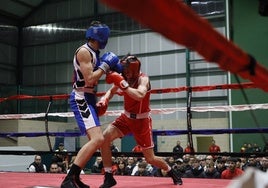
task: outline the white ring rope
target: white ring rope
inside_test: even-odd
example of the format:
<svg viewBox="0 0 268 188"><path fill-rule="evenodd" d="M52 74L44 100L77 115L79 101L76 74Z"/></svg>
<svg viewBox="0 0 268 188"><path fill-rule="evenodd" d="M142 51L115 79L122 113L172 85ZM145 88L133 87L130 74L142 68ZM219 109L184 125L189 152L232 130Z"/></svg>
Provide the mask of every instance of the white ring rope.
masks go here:
<svg viewBox="0 0 268 188"><path fill-rule="evenodd" d="M207 106L195 107L191 107L191 111L194 112L219 112L240 111L252 110L263 109L268 109L268 103L264 103L266 104L259 104L243 105L239 105L219 106ZM27 119L45 117L45 113L37 113L33 114L8 114L0 115L0 120L15 119ZM151 110L151 114L171 114L176 112L179 111L184 112L182 111L187 111L187 107L180 107L176 108L171 108L153 109ZM49 113L48 116L69 117L74 117L73 112L61 112L57 113ZM104 115L111 116L116 116L120 115L123 111L124 110L115 110L111 111L107 111Z"/></svg>

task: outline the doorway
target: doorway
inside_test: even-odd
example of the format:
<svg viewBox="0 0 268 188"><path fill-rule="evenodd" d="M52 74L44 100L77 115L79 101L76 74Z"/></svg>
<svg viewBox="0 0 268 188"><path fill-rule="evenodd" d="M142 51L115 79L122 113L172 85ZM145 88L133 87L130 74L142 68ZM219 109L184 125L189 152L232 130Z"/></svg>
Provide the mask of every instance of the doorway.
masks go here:
<svg viewBox="0 0 268 188"><path fill-rule="evenodd" d="M209 146L210 146L213 139L213 136L207 136L203 137L196 137L197 143L197 152L208 152L209 150Z"/></svg>

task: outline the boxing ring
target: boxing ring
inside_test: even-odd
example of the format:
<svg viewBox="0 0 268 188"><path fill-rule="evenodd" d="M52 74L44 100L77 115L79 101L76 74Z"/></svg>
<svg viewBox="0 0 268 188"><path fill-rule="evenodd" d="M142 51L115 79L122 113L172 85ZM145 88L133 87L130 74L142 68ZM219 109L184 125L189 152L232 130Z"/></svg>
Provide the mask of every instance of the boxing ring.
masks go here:
<svg viewBox="0 0 268 188"><path fill-rule="evenodd" d="M131 1L120 0L116 1L106 0L101 0L109 6L128 15L139 22L158 32L173 41L196 51L208 61L218 63L220 68L231 72L253 82L248 83L223 85L186 87L157 89L151 91L154 94L160 94L185 91L188 93L187 106L182 108L152 109L152 114L168 114L180 111L185 111L187 115L187 126L185 130L166 130L154 131L153 134L157 136L170 136L186 134L192 148L193 147L192 134L199 134L205 135L214 134L228 134L259 133L263 136L264 133L268 133L268 128L257 127L250 129L214 129L196 130L191 127L191 112L217 111L221 112L266 109L268 108L268 104L252 104L227 106L199 107L191 107L191 93L197 91L204 91L224 89L259 88L268 92L268 71L251 56L240 49L235 45L213 30L213 28L207 22L196 15L180 1L175 0L157 1L150 0L146 1L139 0ZM27 155L53 153L50 138L58 136L67 137L74 137L81 136L79 132L51 132L48 125L48 116L69 117L74 115L70 112L66 112L48 113L53 100L65 100L69 98L68 94L63 95L41 96L17 95L0 99L0 103L9 100L48 100L47 112L35 114L6 114L0 115L0 120L15 119L21 119L44 118L45 127L43 132L1 132L0 137L6 138L19 137L46 137L48 147L49 151L0 151L0 155ZM42 174L7 172L4 171L0 173L0 184L6 187L26 188L49 187L58 187L66 174ZM116 176L118 183L115 187L119 188L122 187L134 188L139 187L153 187L157 188L172 187L178 187L172 184L170 178L150 177ZM218 188L226 187L231 183L239 180L207 179L184 178L182 187L186 188L195 187ZM83 181L88 184L93 188L99 187L103 180L103 176L89 174L91 175L81 175ZM241 153L223 152L216 155L227 156L241 156ZM107 111L106 116L116 116L123 111ZM136 153L124 153L120 152L116 155L139 156L142 154ZM157 152L156 154L162 156L168 156L173 154L169 152ZM254 157L267 156L267 153L254 153ZM196 152L193 154L204 155L214 153ZM252 153L243 153L243 157L252 156ZM98 96L104 95L99 93ZM99 156L99 153L94 154Z"/></svg>
<svg viewBox="0 0 268 188"><path fill-rule="evenodd" d="M54 153L51 144L51 137L76 137L83 136L77 132L50 132L48 117L52 116L65 117L73 117L73 112L65 112L49 113L49 108L53 107L52 102L55 100L66 100L70 97L67 93L61 95L39 96L19 95L2 98L0 98L0 103L9 100L44 100L48 101L46 112L34 114L4 114L0 115L0 120L28 119L43 118L43 132L1 132L0 137L4 138L17 137L25 137L29 138L40 137L46 137L47 143L49 150L45 151L0 151L0 155L22 155L49 154ZM246 128L232 129L192 129L190 112L198 112L217 111L219 112L240 111L262 109L268 109L268 104L233 105L225 106L215 106L191 107L191 95L189 95L188 102L186 107L172 108L152 109L152 114L167 114L174 113L178 111L185 111L187 115L187 128L184 130L157 130L153 131L153 134L159 136L166 136L187 135L189 141L192 141L192 134L206 135L225 134L264 133L268 133L268 128L254 128L250 129ZM0 183L5 182L6 187L19 187L23 188L36 187L58 187L62 181L66 174L42 174L22 172L14 172L2 171L0 174ZM169 187L175 187L169 178L153 177L116 176L118 183L116 187L126 187L130 188L141 187L154 187L158 188ZM155 89L151 90L151 94L158 94L173 93L185 91L190 92L204 92L212 90L226 89L257 88L253 83L243 83L241 84L231 84L204 86L171 88ZM231 182L237 180L209 179L183 178L184 183L181 187L187 188L200 186L210 188L220 188L227 187ZM93 188L97 187L102 183L103 177L102 175L90 174L82 175L82 180ZM142 153L122 152L112 154L115 156L119 156L123 155L128 156L142 156ZM105 116L118 116L123 110L114 110L105 112ZM237 157L241 156L241 153L227 152L217 153L217 155L226 156L233 156ZM157 152L156 155L163 156L171 156L174 154L170 152ZM213 153L203 152L195 152L196 155L210 155ZM263 156L267 156L267 153L255 153L255 157ZM252 153L243 153L242 156L252 156ZM105 92L101 92L96 95L101 97ZM71 155L75 155L77 152L67 152ZM101 154L96 151L95 156L99 156ZM123 93L117 92L119 96ZM4 181L8 178L8 182Z"/></svg>

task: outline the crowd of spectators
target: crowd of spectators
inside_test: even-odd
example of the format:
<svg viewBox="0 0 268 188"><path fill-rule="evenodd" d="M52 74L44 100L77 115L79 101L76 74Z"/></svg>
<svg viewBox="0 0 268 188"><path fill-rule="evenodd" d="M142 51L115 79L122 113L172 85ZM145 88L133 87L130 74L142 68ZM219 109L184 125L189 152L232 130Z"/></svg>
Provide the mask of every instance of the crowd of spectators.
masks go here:
<svg viewBox="0 0 268 188"><path fill-rule="evenodd" d="M183 153L185 149L180 146L179 140L173 150L173 156L165 157L164 158L171 168L175 169L184 178L202 178L225 179L232 179L243 174L248 167L251 167L268 173L268 157L232 157L209 155L201 155L187 154ZM112 171L114 175L123 176L145 176L168 177L168 173L162 169L159 169L147 163L144 157L127 157L122 156L118 157L112 157L113 164ZM40 155L36 155L34 158L34 162L29 165L29 172L67 173L67 172L75 157L74 155L69 161L67 157L61 153L60 154L56 154L52 157L52 161L47 171L46 165L42 163L42 159ZM104 171L101 156L98 156L91 168L91 173L98 174L104 174ZM255 144L244 144L241 148L241 152L257 152L261 149ZM209 151L215 154L215 151L220 152L220 147L216 145L213 139L212 143L209 147ZM111 148L115 152L120 151L112 143ZM86 172L82 171L83 175Z"/></svg>
<svg viewBox="0 0 268 188"><path fill-rule="evenodd" d="M215 158L211 155L196 155L186 154L181 158L176 159L172 156L168 157L164 157L168 164L174 169L181 174L183 178L200 178L223 179L232 179L243 174L245 170L249 167L255 168L268 173L268 157L252 158L242 158L228 157L224 156ZM114 164L113 171L114 175L133 176L147 176L164 177L168 177L168 173L163 170L155 167L147 163L143 157L115 157L114 160ZM97 158L101 164L101 157ZM98 173L103 174L103 171L99 171Z"/></svg>

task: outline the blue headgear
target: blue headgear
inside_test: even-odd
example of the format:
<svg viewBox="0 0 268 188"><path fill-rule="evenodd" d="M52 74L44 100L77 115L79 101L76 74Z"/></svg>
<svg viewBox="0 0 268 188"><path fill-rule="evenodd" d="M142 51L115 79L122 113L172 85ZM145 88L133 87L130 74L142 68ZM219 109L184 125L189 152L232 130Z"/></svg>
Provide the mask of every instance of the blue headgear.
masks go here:
<svg viewBox="0 0 268 188"><path fill-rule="evenodd" d="M90 39L90 38L95 40L99 42L100 46L100 49L104 49L107 43L109 35L110 35L110 30L108 26L104 24L97 24L99 25L94 25L89 27L86 32L86 39Z"/></svg>

